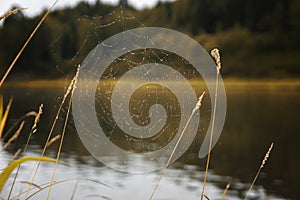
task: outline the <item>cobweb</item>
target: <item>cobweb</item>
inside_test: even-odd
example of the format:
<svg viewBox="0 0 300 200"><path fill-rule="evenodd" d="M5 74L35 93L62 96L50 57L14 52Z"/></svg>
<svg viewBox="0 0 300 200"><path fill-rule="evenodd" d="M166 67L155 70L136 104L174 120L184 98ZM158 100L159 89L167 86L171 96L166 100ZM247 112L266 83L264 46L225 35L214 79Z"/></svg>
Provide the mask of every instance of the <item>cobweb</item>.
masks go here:
<svg viewBox="0 0 300 200"><path fill-rule="evenodd" d="M207 91L207 87L201 75L188 60L173 52L167 50L155 48L146 48L138 42L127 37L123 39L136 49L130 51L115 48L113 44L106 44L107 39L117 34L136 29L146 27L141 21L122 8L119 8L103 16L92 17L84 15L77 19L58 36L51 46L52 52L57 62L57 69L64 74L71 69L76 69L79 63L83 65L80 73L88 74L80 78L77 92L80 111L73 113L78 133L84 144L93 156L110 167L123 171L138 172L151 171L162 167L170 155L176 141L193 109L198 98L203 91ZM197 147L207 131L210 119L211 109L211 103L210 98L205 98L201 110L194 115L193 122L189 127L184 140L178 151L179 157L191 146L189 152L196 154L201 146ZM125 52L113 60L108 66L90 66L97 62L102 57L98 55L96 47L100 45L117 52ZM90 95L88 86L90 81L97 80L95 93ZM71 44L67 47L62 46L64 42L75 36L78 44ZM137 34L135 37L154 44L153 38ZM95 110L97 123L90 119L90 111ZM145 163L135 168L136 159L142 159ZM165 42L170 44L182 42L166 38ZM68 54L64 54L64 48L68 48ZM99 77L97 76L99 67L101 72ZM81 34L74 35L77 30ZM107 143L112 143L109 149ZM191 141L198 145L191 145ZM88 97L91 101L85 101ZM133 156L132 160L127 158ZM115 155L116 159L112 159Z"/></svg>

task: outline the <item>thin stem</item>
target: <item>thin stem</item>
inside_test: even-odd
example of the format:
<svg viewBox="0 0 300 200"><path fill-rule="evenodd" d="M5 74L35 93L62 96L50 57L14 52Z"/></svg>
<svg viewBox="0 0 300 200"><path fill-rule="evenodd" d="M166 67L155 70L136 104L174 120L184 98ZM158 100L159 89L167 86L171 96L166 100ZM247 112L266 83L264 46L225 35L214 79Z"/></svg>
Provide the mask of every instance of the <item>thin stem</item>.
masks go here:
<svg viewBox="0 0 300 200"><path fill-rule="evenodd" d="M230 187L231 183L230 181L226 186L220 199L220 200L224 200L227 193Z"/></svg>
<svg viewBox="0 0 300 200"><path fill-rule="evenodd" d="M41 157L44 156L46 150L49 145L48 145L52 135L59 116L61 112L63 106L67 98L72 91L72 95L73 95L75 87L75 83L77 79L79 71L80 65L79 65L77 69L76 75L74 77L69 85L69 86L65 94L56 114L56 116L53 123L46 142L42 152L41 155ZM40 162L38 162L33 176L31 182L32 184L36 176L38 169L40 165ZM28 197L31 187L31 185L30 184L26 194L25 199Z"/></svg>
<svg viewBox="0 0 300 200"><path fill-rule="evenodd" d="M50 185L47 196L47 200L50 198L51 188L52 188L52 184L54 181L54 179L58 163L59 160L62 147L65 134L66 130L67 124L69 117L71 107L72 97L70 97L68 108L65 121L64 124L63 131L62 133L59 147L56 160L52 176L50 183Z"/></svg>
<svg viewBox="0 0 300 200"><path fill-rule="evenodd" d="M61 103L58 110L55 118L53 123L49 134L47 139L46 144L48 143L50 139L53 132L55 126L57 122L59 115L61 112L61 110L65 100L65 98L64 98ZM40 162L38 162L35 170L34 174L30 183L33 183L37 173L38 169L40 165ZM41 154L41 157L44 156L47 146L48 145L45 145ZM26 199L28 195L30 190L31 190L31 186L29 183L29 189L28 187L25 197Z"/></svg>
<svg viewBox="0 0 300 200"><path fill-rule="evenodd" d="M205 92L203 92L193 110L186 123L184 128L181 133L179 138L178 139L168 160L164 167L158 180L154 188L150 197L150 200L152 200L160 182L165 174L166 170L170 163L179 144L189 124L191 119L196 111L200 108L202 100L204 96Z"/></svg>
<svg viewBox="0 0 300 200"><path fill-rule="evenodd" d="M216 109L218 93L218 88L219 80L218 82L221 67L221 63L220 58L219 51L218 49L214 49L211 51L211 55L215 58L217 65L217 69L215 87L215 92L213 109L212 124L212 129L211 127L209 146L207 159L205 173L204 178L201 195L201 200L203 200L204 195L205 191L205 188L207 180L208 171L211 155L212 142L214 130L215 124Z"/></svg>
<svg viewBox="0 0 300 200"><path fill-rule="evenodd" d="M39 120L42 113L43 105L42 103L39 107L39 111L38 112L35 116L34 124L33 125L31 129L30 133L28 137L24 148L21 155L23 156L24 154L27 150L31 137L36 131L37 124ZM21 166L21 164L20 164L17 169L16 174L15 174L13 182L9 192L8 199L10 199L15 183Z"/></svg>
<svg viewBox="0 0 300 200"><path fill-rule="evenodd" d="M56 161L53 172L51 180L50 185L47 196L47 200L50 198L51 188L52 188L52 184L54 180L55 175L57 167L61 152L62 147L65 134L66 130L67 124L68 121L71 108L73 96L75 90L78 77L79 73L80 65L78 65L76 74L75 75L72 80L70 86L72 86L68 88L68 91L71 93L70 96L67 113L66 116L62 133L59 147L57 155ZM47 147L47 144L46 145Z"/></svg>
<svg viewBox="0 0 300 200"><path fill-rule="evenodd" d="M35 34L42 24L53 8L59 0L56 0L50 8L45 14L33 31L22 47L13 61L6 72L2 78L0 82L0 87L1 89L2 85L12 69L15 64L27 46L28 44L31 40Z"/></svg>
<svg viewBox="0 0 300 200"><path fill-rule="evenodd" d="M16 8L14 9L9 11L2 15L0 15L0 22L3 18L4 19L12 15L16 14L21 11L27 8Z"/></svg>
<svg viewBox="0 0 300 200"><path fill-rule="evenodd" d="M246 195L244 200L247 200L247 198L255 183L260 173L268 159L270 155L271 151L273 147L273 143L271 143L271 145L268 150L258 170L253 181L252 182L252 183Z"/></svg>

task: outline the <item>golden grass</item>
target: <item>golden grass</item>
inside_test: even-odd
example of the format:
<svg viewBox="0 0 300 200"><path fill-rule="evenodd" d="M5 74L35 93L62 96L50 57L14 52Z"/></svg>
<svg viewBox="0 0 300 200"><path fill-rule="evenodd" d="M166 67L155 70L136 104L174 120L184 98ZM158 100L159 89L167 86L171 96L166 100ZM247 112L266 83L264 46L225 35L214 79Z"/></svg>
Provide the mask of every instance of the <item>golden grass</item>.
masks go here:
<svg viewBox="0 0 300 200"><path fill-rule="evenodd" d="M12 15L16 14L21 11L27 8L16 8L14 9L9 11L2 15L0 15L0 22L3 18L4 19Z"/></svg>
<svg viewBox="0 0 300 200"><path fill-rule="evenodd" d="M58 163L60 156L61 151L63 144L65 134L68 120L69 118L72 102L73 95L76 87L77 80L79 75L80 65L78 65L77 71L69 86L65 96L63 97L66 98L70 92L70 97L68 106L67 113L66 115L64 124L62 133L58 150L57 155L56 162L54 167L52 176L50 184L52 185L52 184L54 180L55 175ZM50 198L50 194L51 190L52 187L50 186L48 191L47 200ZM46 145L47 147L47 144Z"/></svg>
<svg viewBox="0 0 300 200"><path fill-rule="evenodd" d="M8 141L9 142L5 143L1 151L0 152L0 153L8 147L13 141L17 140L17 139L19 136L21 132L21 130L22 130L25 123L24 120L20 125L16 132L14 134Z"/></svg>
<svg viewBox="0 0 300 200"><path fill-rule="evenodd" d="M38 112L35 116L34 122L29 135L26 142L25 146L22 152L22 156L24 156L24 154L27 150L28 146L32 136L37 130L37 125L39 121L41 115L43 111L43 105L42 103L39 107L39 111ZM17 177L18 176L21 165L22 164L20 164L17 169L17 171L14 177L12 185L10 189L9 196L8 194L8 198L9 200L12 193Z"/></svg>
<svg viewBox="0 0 300 200"><path fill-rule="evenodd" d="M226 186L220 199L220 200L224 200L227 193L231 185L230 181Z"/></svg>
<svg viewBox="0 0 300 200"><path fill-rule="evenodd" d="M51 11L58 1L59 0L56 0L53 5L52 5L50 9L47 10L47 11L38 24L28 38L12 62L2 78L0 82L0 88L1 88L4 82L14 66L17 61L22 54L25 49L37 31L40 27Z"/></svg>
<svg viewBox="0 0 300 200"><path fill-rule="evenodd" d="M211 54L215 59L217 65L216 68L217 73L216 74L216 78L214 102L213 106L212 119L212 126L211 130L210 135L209 147L208 152L206 166L203 183L201 195L201 200L202 200L205 194L205 188L207 180L208 171L210 160L211 155L212 143L213 136L215 123L216 109L218 94L219 81L219 77L221 66L221 58L218 49L213 49L211 52Z"/></svg>
<svg viewBox="0 0 300 200"><path fill-rule="evenodd" d="M2 138L0 138L1 141L5 140L9 135L17 126L18 125L19 125L21 121L25 120L27 118L32 116L36 116L38 114L34 111L31 111L27 113L22 116L16 121L15 121L13 125L10 126L10 127L5 133Z"/></svg>
<svg viewBox="0 0 300 200"><path fill-rule="evenodd" d="M32 133L32 134L36 133L37 129L37 124L39 121L43 111L43 104L41 104L39 108L39 110L35 118L34 123L31 129Z"/></svg>
<svg viewBox="0 0 300 200"><path fill-rule="evenodd" d="M7 120L9 112L10 112L11 104L12 106L12 100L13 102L12 98L10 99L5 111L2 117L2 113L3 102L2 98L3 98L1 95L0 99L1 97L1 101L0 104L1 102L0 108L1 106L1 111L0 115L1 113L0 120L0 139L2 138L2 134Z"/></svg>
<svg viewBox="0 0 300 200"><path fill-rule="evenodd" d="M49 133L48 138L40 158L24 157L14 161L13 161L21 152L20 148L14 155L9 165L4 169L0 175L0 192L13 169L17 167L19 169L22 162L33 160L39 161L31 182L23 181L25 183L29 185L25 199L28 199L37 193L47 188L49 189L47 199L49 199L52 185L58 184L66 181L54 182L55 174L61 151L66 130L66 126L69 116L72 99L79 71L79 66L76 74L72 80L58 110L51 129ZM251 80L230 78L232 79L225 79L224 81L227 92L243 90L249 87L257 89L272 90L286 89L291 90L299 90L300 86L300 82L299 79L285 79L281 80L275 79L269 79ZM55 162L55 165L50 183L47 186L43 188L34 184L33 181L37 172L40 162L41 161L46 161ZM49 88L64 88L66 80L59 79L61 80L40 80L20 82L9 82L8 87ZM17 61L37 31L52 9L58 1L57 0L46 13L35 28L10 65L0 82L0 89ZM167 162L164 167L158 180L152 192L150 199L153 199L155 193L171 161L177 147L186 130L188 124L195 111L200 108L202 99L204 95L204 92L200 97L173 150ZM53 129L66 99L70 94L70 98L68 104L68 108L62 133L62 135L57 135L51 139ZM205 192L205 187L207 180L208 169L211 156L210 151L211 151L215 114L215 108L213 111L212 129L210 135L210 141L205 173L201 195L201 199L205 198L209 199ZM35 115L35 119L25 147L22 153L23 155L26 150L32 134L36 133L37 129L37 124L42 113L43 103L39 108L39 113L31 112L25 115L25 117ZM53 143L60 139L60 142L56 159L44 158L43 156L47 148ZM249 194L268 158L273 147L273 143L272 143L262 162L256 175L246 195L245 200L246 200ZM11 99L3 116L2 115L2 109L0 112L1 116L0 121L0 138L1 138L12 102ZM210 80L213 81L218 81L218 78L221 67L221 61L218 49L213 49L211 54L215 59L217 66L217 75L216 80ZM5 149L14 141L18 138L24 125L24 121L23 121L13 136L10 138L1 151ZM1 20L24 9L22 8L17 8L0 16L0 20ZM204 83L200 81L190 80L191 84L194 86L204 85ZM222 195L221 199L224 199L230 186L230 182L226 187ZM29 195L29 191L31 191L31 185L39 189L39 191ZM18 172L17 172L9 194L9 199L11 194ZM214 107L216 107L217 94L217 90L216 88ZM71 197L73 198L77 184ZM2 97L1 100L1 105L3 102ZM107 80L111 82L115 80ZM216 84L218 87L218 82Z"/></svg>
<svg viewBox="0 0 300 200"><path fill-rule="evenodd" d="M247 200L248 196L254 185L260 173L267 161L273 148L273 143L272 143L267 152L265 155L265 156L255 176L253 181L252 182L250 187L244 199L245 200Z"/></svg>
<svg viewBox="0 0 300 200"><path fill-rule="evenodd" d="M49 143L50 143L53 132L53 131L55 127L63 106L68 96L71 94L68 110L67 116L66 117L60 144L56 159L55 166L53 172L52 179L50 183L51 184L53 182L57 165L59 158L62 146L63 138L64 140L64 135L66 128L67 121L69 116L70 109L72 97L75 89L76 82L78 77L80 66L80 64L77 69L77 71L74 77L69 85L67 90L61 102L57 112L55 118L53 122L49 133L47 139L46 143L41 154L41 157L43 157L45 153L48 146L50 146ZM34 172L34 174L30 183L33 183L40 165L40 163L39 161ZM31 185L29 185L29 187L27 190L25 197L25 199L27 198L31 189ZM47 198L48 199L50 195L51 188L52 187L50 185Z"/></svg>
<svg viewBox="0 0 300 200"><path fill-rule="evenodd" d="M61 138L61 135L58 135L56 136L51 139L50 140L46 145L47 148L53 144L55 142Z"/></svg>
<svg viewBox="0 0 300 200"><path fill-rule="evenodd" d="M199 97L198 101L195 106L190 116L185 125L185 126L182 131L172 151L170 156L165 165L157 182L155 185L150 197L150 200L152 200L160 182L165 174L166 170L170 163L179 144L186 131L187 128L195 112L199 109L200 109L205 92L204 91L200 97Z"/></svg>

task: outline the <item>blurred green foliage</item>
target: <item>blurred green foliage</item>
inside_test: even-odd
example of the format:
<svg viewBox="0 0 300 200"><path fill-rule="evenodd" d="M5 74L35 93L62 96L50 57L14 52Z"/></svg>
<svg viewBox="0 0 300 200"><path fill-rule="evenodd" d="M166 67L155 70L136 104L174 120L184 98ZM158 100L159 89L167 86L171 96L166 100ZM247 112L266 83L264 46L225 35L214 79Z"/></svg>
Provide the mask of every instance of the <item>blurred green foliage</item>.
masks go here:
<svg viewBox="0 0 300 200"><path fill-rule="evenodd" d="M174 2L159 2L154 8L138 11L129 6L125 11L117 6L107 5L98 0L91 4L82 1L74 7L55 10L46 20L14 68L14 74L19 74L22 79L31 78L45 78L56 79L76 70L77 64L82 62L90 50L100 42L114 34L127 29L145 26L157 26L169 28L188 34L204 46L208 51L216 47L221 50L223 63L223 74L229 76L248 77L300 77L300 67L297 59L300 55L300 2L296 0L209 0L178 0ZM0 72L2 75L43 14L32 18L25 17L22 12L5 19L0 31Z"/></svg>

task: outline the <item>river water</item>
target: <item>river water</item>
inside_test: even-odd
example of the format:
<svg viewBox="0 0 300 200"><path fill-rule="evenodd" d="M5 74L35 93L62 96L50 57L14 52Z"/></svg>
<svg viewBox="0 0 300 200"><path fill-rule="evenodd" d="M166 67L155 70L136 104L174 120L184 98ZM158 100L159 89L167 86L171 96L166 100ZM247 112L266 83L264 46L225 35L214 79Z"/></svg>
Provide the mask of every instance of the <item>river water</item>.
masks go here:
<svg viewBox="0 0 300 200"><path fill-rule="evenodd" d="M228 199L243 199L259 167L264 156L273 141L274 148L248 199L298 199L300 195L300 172L299 145L300 137L299 133L300 127L299 119L300 107L300 89L296 87L271 88L267 87L254 87L250 85L238 88L227 87L227 113L225 125L221 137L213 150L205 193L210 199L220 199L228 182L232 183L226 197ZM67 125L67 129L60 160L69 164L59 164L55 176L55 182L66 180L53 186L51 192L51 199L149 199L152 190L160 174L160 171L138 174L119 172L104 165L90 155L81 142L71 117ZM7 87L3 91L5 105L10 97L14 97L13 103L6 129L16 121L21 115L33 110L37 110L40 104L44 103L44 111L38 125L38 132L33 136L28 149L25 155L39 156L44 145L56 113L65 90L60 88L27 88ZM197 155L203 138L199 135L184 155L169 167L159 186L154 199L172 200L183 199L197 200L201 198L201 191L205 168L206 159L199 159ZM11 197L18 199L24 199L24 192L29 185L23 181L30 181L37 163L29 162L22 165ZM19 139L6 150L0 153L0 169L4 168L16 151L24 146L28 132L32 124L33 118L28 118L24 129ZM42 163L34 183L42 187L52 179L53 163ZM61 134L67 108L64 107L53 134ZM58 141L46 151L46 156L55 157L58 145ZM6 200L13 179L11 177L0 196ZM45 199L49 190L45 189L35 195L30 199ZM142 158L134 161L139 165L146 165ZM30 193L39 189L33 185L33 189Z"/></svg>

